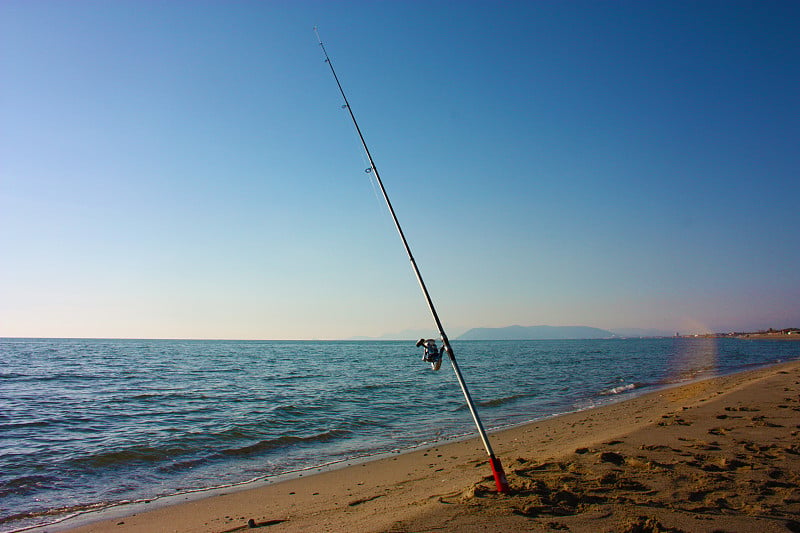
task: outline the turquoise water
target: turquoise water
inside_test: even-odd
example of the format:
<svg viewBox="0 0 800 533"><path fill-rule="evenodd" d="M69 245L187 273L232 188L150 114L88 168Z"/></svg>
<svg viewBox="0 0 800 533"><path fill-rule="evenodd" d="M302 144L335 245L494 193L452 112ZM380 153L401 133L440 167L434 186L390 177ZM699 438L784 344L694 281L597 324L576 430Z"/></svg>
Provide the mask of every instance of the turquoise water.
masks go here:
<svg viewBox="0 0 800 533"><path fill-rule="evenodd" d="M63 515L116 502L143 499L248 480L350 458L406 448L475 430L448 361L439 372L430 371L413 342L373 342L0 339L0 531L51 522ZM577 341L465 341L452 344L486 428L495 428L597 405L661 386L800 357L800 343L722 339L617 339Z"/></svg>

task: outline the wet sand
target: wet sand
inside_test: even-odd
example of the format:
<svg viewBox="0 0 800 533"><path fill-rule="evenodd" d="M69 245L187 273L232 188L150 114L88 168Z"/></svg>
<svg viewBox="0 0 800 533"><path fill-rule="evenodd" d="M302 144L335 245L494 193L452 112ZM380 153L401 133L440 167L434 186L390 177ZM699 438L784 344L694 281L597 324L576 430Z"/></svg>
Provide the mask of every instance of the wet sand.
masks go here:
<svg viewBox="0 0 800 533"><path fill-rule="evenodd" d="M635 532L800 532L800 362L789 362L766 368L661 390L602 407L531 423L491 435L491 441L507 472L512 494L496 494L486 456L478 438L410 452L320 473L307 472L301 477L252 489L224 492L165 506L163 501L79 518L83 524L70 532L222 532L255 530L267 532L329 531L334 532L514 531ZM46 530L59 532L72 527L68 521Z"/></svg>

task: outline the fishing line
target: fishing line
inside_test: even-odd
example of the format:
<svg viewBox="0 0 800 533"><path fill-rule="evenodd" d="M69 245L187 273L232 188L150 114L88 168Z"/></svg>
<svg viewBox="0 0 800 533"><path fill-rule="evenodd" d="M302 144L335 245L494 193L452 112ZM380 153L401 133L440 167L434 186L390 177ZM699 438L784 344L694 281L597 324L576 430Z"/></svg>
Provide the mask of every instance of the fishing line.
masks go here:
<svg viewBox="0 0 800 533"><path fill-rule="evenodd" d="M362 167L368 176L376 203L376 210L382 217L388 214L390 216L389 225L392 225L391 215L393 214L387 210L386 204L381 196L378 184L375 178L374 166L370 162L365 154L365 150L359 151ZM363 143L363 139L356 123L354 119L355 128L351 131L357 143ZM349 110L349 104L342 90L341 94L344 99L344 103L339 106L344 110ZM319 35L317 27L315 25L314 30L320 45L324 50L324 46ZM330 64L330 60L325 53L326 58L326 62ZM363 148L367 149L364 144Z"/></svg>
<svg viewBox="0 0 800 533"><path fill-rule="evenodd" d="M376 202L377 210L383 215L389 214L386 210L385 204L380 196L379 190L373 174L372 169L363 151L359 152L365 172L368 176ZM358 140L357 133L353 131L357 141Z"/></svg>
<svg viewBox="0 0 800 533"><path fill-rule="evenodd" d="M369 161L368 173L374 174L375 181L379 187L411 265L430 312L440 334L443 349L448 356L470 412L477 428L479 435L489 457L490 466L499 492L506 493L510 490L501 462L495 455L474 403L467 388L456 360L454 352L450 343L412 253L410 246L401 227L398 219L366 142L328 54L315 25L314 30L325 58L344 102L344 107L348 112L355 128L365 154Z"/></svg>
<svg viewBox="0 0 800 533"><path fill-rule="evenodd" d="M382 216L388 214L385 204L380 196L379 190L375 181L371 167L362 149L359 153L361 168L363 168L365 173L368 177L376 203L377 210ZM360 142L357 133L354 129L351 130L355 140ZM346 108L346 106L342 106L342 110Z"/></svg>

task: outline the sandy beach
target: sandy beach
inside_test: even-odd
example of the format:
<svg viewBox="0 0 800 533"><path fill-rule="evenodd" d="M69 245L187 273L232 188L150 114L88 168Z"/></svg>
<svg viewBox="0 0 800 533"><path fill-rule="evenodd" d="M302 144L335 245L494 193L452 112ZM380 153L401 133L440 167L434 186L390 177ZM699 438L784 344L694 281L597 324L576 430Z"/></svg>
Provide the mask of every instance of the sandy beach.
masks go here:
<svg viewBox="0 0 800 533"><path fill-rule="evenodd" d="M496 493L484 450L477 438L444 444L319 473L310 470L300 477L256 488L218 493L203 498L184 496L185 502L157 501L134 508L119 508L49 527L46 531L104 532L225 532L255 529L271 532L304 531L422 532L427 531L726 532L800 532L800 362L796 361L658 391L599 408L569 414L494 433L491 437L495 452L503 461L513 493L506 495Z"/></svg>

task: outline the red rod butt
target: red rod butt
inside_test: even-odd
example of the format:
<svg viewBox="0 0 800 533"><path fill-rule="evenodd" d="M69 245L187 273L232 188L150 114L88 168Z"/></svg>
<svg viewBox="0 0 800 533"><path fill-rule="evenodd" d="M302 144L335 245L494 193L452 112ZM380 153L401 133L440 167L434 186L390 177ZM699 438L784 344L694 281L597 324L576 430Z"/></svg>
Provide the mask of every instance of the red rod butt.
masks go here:
<svg viewBox="0 0 800 533"><path fill-rule="evenodd" d="M506 476L499 458L491 456L489 460L496 484L498 492L505 494L509 493L510 490Z"/></svg>

